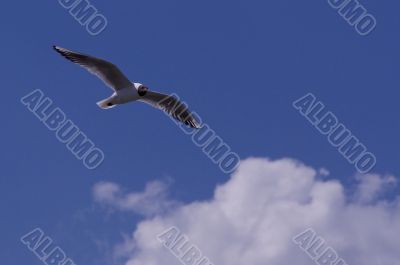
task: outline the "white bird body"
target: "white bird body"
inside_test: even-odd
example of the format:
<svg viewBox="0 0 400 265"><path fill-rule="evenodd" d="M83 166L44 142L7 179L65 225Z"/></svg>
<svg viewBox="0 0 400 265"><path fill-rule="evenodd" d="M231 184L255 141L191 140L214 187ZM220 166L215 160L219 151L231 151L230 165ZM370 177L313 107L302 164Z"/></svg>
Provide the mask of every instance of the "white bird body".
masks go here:
<svg viewBox="0 0 400 265"><path fill-rule="evenodd" d="M128 87L117 91L113 93L110 97L97 103L99 106L105 109L113 107L117 106L115 105L123 104L134 101L137 101L140 97L138 93L136 88L133 86L132 87ZM104 103L109 104L104 106ZM111 105L111 107L109 103L113 104Z"/></svg>
<svg viewBox="0 0 400 265"><path fill-rule="evenodd" d="M173 117L191 127L196 128L200 128L199 124L184 104L174 97L149 90L147 87L140 83L136 83L129 81L121 71L113 64L107 61L87 55L75 52L56 46L54 46L54 49L63 56L69 60L80 65L99 78L108 86L112 88L114 92L110 97L96 103L98 106L104 109L108 109L118 105L136 101L141 101L166 112Z"/></svg>
<svg viewBox="0 0 400 265"><path fill-rule="evenodd" d="M129 87L121 90L116 91L115 94L116 94L115 97L117 101L116 103L118 104L122 104L137 100L140 98L136 88L134 87Z"/></svg>

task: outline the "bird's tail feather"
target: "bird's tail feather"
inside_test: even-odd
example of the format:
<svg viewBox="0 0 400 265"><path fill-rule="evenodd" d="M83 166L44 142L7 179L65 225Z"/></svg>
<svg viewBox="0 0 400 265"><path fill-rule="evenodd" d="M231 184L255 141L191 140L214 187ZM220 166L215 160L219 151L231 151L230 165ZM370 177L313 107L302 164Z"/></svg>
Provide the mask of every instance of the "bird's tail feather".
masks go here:
<svg viewBox="0 0 400 265"><path fill-rule="evenodd" d="M107 109L115 107L115 104L113 102L113 98L111 97L106 99L105 99L98 102L97 103L98 106L103 109Z"/></svg>

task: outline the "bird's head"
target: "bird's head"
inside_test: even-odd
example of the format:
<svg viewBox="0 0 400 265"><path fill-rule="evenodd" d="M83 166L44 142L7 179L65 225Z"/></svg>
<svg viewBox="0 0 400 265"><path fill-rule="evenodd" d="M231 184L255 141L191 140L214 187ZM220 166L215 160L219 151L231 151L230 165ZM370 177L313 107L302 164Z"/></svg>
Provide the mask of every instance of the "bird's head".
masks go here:
<svg viewBox="0 0 400 265"><path fill-rule="evenodd" d="M135 87L136 88L139 95L139 96L143 97L142 96L146 95L147 91L148 91L148 87L145 86L145 85L138 83L134 83Z"/></svg>

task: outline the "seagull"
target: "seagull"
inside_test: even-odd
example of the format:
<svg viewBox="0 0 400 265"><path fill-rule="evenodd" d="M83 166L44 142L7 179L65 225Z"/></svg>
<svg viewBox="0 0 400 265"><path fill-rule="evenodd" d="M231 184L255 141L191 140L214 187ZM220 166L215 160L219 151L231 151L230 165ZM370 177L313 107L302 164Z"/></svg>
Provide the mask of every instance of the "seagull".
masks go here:
<svg viewBox="0 0 400 265"><path fill-rule="evenodd" d="M152 91L146 86L140 83L131 82L114 64L102 59L76 52L74 52L58 46L53 46L54 49L65 58L83 67L91 73L95 75L115 92L109 97L96 103L100 108L105 109L113 108L118 105L136 101L144 102L154 107L162 110L175 119L185 124L190 127L197 129L200 128L200 124L193 116L193 115L183 103L173 96L164 94L158 92Z"/></svg>

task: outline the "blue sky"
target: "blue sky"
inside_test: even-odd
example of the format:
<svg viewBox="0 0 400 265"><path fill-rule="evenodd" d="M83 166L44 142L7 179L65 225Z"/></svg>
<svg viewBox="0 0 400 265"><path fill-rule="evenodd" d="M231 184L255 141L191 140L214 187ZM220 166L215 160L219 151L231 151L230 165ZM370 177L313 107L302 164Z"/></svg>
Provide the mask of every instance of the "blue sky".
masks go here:
<svg viewBox="0 0 400 265"><path fill-rule="evenodd" d="M384 5L376 1L362 0L363 4L377 20L377 28L369 36L360 36L324 1L208 1L195 2L174 0L164 1L105 2L92 0L92 4L108 19L108 26L99 36L92 36L56 1L23 2L7 1L3 6L0 26L1 30L3 103L0 107L3 114L1 191L2 229L0 244L2 261L7 264L42 263L19 242L20 236L39 226L59 244L77 264L108 264L102 257L104 252L122 239L121 234L131 232L143 217L133 213L110 213L92 201L92 187L100 181L116 182L127 190L142 191L148 181L171 178L170 197L184 203L211 198L216 185L226 182L229 178L166 116L144 104L129 104L103 111L94 103L111 95L111 90L95 77L62 58L51 49L54 44L107 59L117 64L130 79L145 84L154 90L179 94L240 157L294 158L316 169L325 168L330 172L329 178L340 180L351 191L356 170L292 106L293 101L310 92L317 96L368 148L377 158L375 173L400 175L398 140L400 127L397 121L400 108L398 101L400 80L398 68L400 40L398 33L400 4L393 1ZM104 163L94 171L86 169L29 110L20 103L20 98L36 89L41 89L105 153ZM389 198L399 193L396 188L385 195Z"/></svg>

